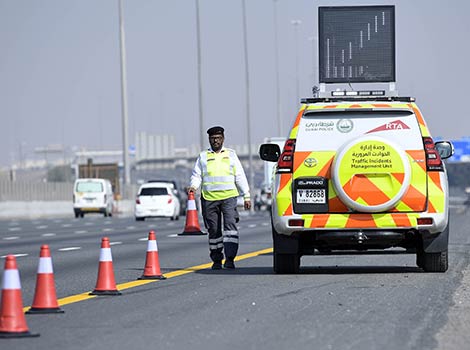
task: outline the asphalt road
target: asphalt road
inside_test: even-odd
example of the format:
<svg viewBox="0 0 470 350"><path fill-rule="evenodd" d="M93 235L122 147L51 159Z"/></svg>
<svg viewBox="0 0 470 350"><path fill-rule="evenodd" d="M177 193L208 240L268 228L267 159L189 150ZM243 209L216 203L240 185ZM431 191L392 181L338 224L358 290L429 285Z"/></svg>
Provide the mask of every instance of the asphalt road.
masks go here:
<svg viewBox="0 0 470 350"><path fill-rule="evenodd" d="M242 217L240 224L241 241L236 270L211 271L208 255L207 236L177 236L183 230L184 220L176 221L159 219L136 222L130 217L105 218L91 215L84 218L0 221L0 256L16 254L20 272L24 306L30 305L33 299L40 244L48 244L51 248L57 292L64 314L26 315L29 331L40 334L40 338L0 339L0 349L93 349L102 348L125 349L222 349L461 349L468 345L469 318L466 314L470 305L468 267L470 255L470 239L467 233L470 216L453 210L451 214L450 267L447 273L425 273L415 266L415 256L390 251L386 254L323 256L302 257L301 273L297 275L273 275L272 270L271 239L269 217L266 212ZM96 283L101 239L108 236L112 244L113 266L121 296L89 297L86 293L94 289ZM137 281L144 267L148 230L156 230L160 264L167 280L147 282Z"/></svg>

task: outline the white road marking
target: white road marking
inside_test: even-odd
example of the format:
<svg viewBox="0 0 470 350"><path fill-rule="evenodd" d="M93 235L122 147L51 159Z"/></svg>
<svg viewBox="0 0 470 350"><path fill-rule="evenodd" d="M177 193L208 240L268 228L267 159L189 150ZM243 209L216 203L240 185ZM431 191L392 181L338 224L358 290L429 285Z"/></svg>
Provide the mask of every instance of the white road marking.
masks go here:
<svg viewBox="0 0 470 350"><path fill-rule="evenodd" d="M55 236L57 235L54 233L45 233L40 236L44 237L48 237Z"/></svg>
<svg viewBox="0 0 470 350"><path fill-rule="evenodd" d="M3 240L15 240L21 238L17 236L11 236L9 237L4 237Z"/></svg>
<svg viewBox="0 0 470 350"><path fill-rule="evenodd" d="M129 226L125 229L134 229L137 227L133 226Z"/></svg>
<svg viewBox="0 0 470 350"><path fill-rule="evenodd" d="M62 224L62 227L69 227L73 225L70 224Z"/></svg>
<svg viewBox="0 0 470 350"><path fill-rule="evenodd" d="M147 241L148 239L148 237L143 237L145 238L140 238L137 240L142 241Z"/></svg>
<svg viewBox="0 0 470 350"><path fill-rule="evenodd" d="M116 242L110 242L110 245L120 245L123 243L119 241Z"/></svg>
<svg viewBox="0 0 470 350"><path fill-rule="evenodd" d="M44 229L48 227L47 225L40 225L42 226L37 226L36 229Z"/></svg>
<svg viewBox="0 0 470 350"><path fill-rule="evenodd" d="M13 227L8 229L10 230L8 231L19 231L22 229L19 227Z"/></svg>
<svg viewBox="0 0 470 350"><path fill-rule="evenodd" d="M28 254L18 253L20 254L10 254L8 255L12 255L16 257L24 257L30 255ZM2 256L0 258L5 258L8 256L6 255Z"/></svg>
<svg viewBox="0 0 470 350"><path fill-rule="evenodd" d="M65 248L61 248L57 250L59 251L70 251L79 250L82 248L80 247L67 247Z"/></svg>
<svg viewBox="0 0 470 350"><path fill-rule="evenodd" d="M170 234L172 235L168 235L167 237L178 237L178 234Z"/></svg>
<svg viewBox="0 0 470 350"><path fill-rule="evenodd" d="M248 225L249 228L253 228L257 226L256 224L252 224Z"/></svg>
<svg viewBox="0 0 470 350"><path fill-rule="evenodd" d="M105 228L104 227L103 232L109 232L113 230L112 228Z"/></svg>
<svg viewBox="0 0 470 350"><path fill-rule="evenodd" d="M73 232L77 234L83 233L87 233L89 231L83 230L78 230L76 231Z"/></svg>
<svg viewBox="0 0 470 350"><path fill-rule="evenodd" d="M263 225L261 226L268 226L269 224L265 222L261 224Z"/></svg>

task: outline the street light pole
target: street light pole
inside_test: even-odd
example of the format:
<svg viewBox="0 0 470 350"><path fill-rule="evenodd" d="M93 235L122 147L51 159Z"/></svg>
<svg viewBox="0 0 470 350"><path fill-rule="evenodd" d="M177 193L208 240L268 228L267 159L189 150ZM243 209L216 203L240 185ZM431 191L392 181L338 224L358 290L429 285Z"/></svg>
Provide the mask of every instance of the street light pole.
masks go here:
<svg viewBox="0 0 470 350"><path fill-rule="evenodd" d="M276 99L278 127L278 136L282 136L282 128L281 105L280 92L279 59L278 36L277 12L277 6L278 0L273 0L273 13L274 31L275 59L276 81Z"/></svg>
<svg viewBox="0 0 470 350"><path fill-rule="evenodd" d="M201 58L200 25L199 0L196 0L196 23L197 57L197 68L198 90L198 101L199 123L199 138L200 150L204 150L204 141L205 139L203 130L204 126L203 109L202 82L201 69Z"/></svg>
<svg viewBox="0 0 470 350"><path fill-rule="evenodd" d="M302 22L300 21L302 20L292 20L291 23L294 27L295 31L295 57L296 77L296 100L297 100L296 104L300 103L300 99L299 92L300 89L299 84L300 86L299 79L299 57L298 32L298 28Z"/></svg>
<svg viewBox="0 0 470 350"><path fill-rule="evenodd" d="M250 112L250 101L249 78L248 55L247 34L246 11L246 7L245 0L242 0L242 9L243 31L244 59L245 67L246 104L246 115L247 131L247 135L249 158L249 186L251 191L254 191L254 175L252 163L251 127ZM253 211L254 206L252 206L251 211Z"/></svg>
<svg viewBox="0 0 470 350"><path fill-rule="evenodd" d="M127 88L126 65L125 35L124 31L123 8L122 4L122 0L119 0L119 6L120 48L121 79L121 97L122 119L122 127L123 149L123 157L124 173L123 184L130 184L130 169L128 149L129 149L128 132L128 123L127 100Z"/></svg>

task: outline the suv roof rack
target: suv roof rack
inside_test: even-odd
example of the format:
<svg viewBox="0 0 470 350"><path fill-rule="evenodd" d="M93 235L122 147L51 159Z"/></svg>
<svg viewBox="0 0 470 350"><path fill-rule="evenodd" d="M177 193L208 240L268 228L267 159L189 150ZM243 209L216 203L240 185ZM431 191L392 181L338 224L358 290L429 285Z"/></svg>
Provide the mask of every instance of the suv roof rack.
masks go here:
<svg viewBox="0 0 470 350"><path fill-rule="evenodd" d="M395 102L393 101L402 102L415 102L415 97L384 96L342 96L340 97L325 97L303 98L301 99L301 103L306 104L310 103L329 102L354 101L367 101L390 102Z"/></svg>

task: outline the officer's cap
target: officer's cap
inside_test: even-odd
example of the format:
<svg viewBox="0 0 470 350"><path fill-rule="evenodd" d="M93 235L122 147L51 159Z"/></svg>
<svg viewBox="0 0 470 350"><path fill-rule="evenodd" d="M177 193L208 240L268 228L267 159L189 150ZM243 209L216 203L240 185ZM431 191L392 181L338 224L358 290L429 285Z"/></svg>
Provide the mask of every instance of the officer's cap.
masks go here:
<svg viewBox="0 0 470 350"><path fill-rule="evenodd" d="M218 134L224 135L224 128L220 126L216 126L209 128L207 131L208 135L210 136Z"/></svg>

